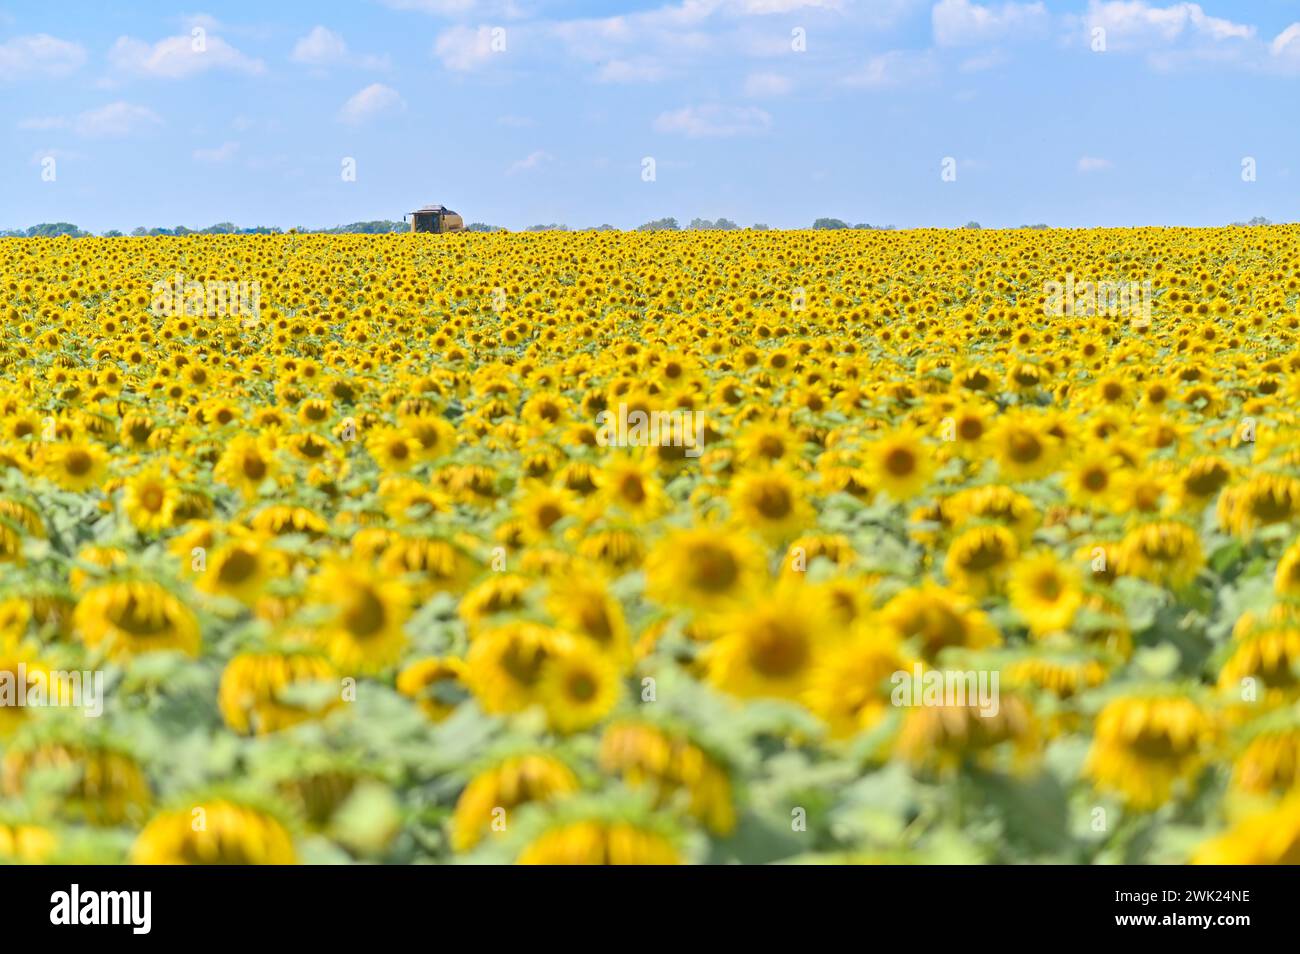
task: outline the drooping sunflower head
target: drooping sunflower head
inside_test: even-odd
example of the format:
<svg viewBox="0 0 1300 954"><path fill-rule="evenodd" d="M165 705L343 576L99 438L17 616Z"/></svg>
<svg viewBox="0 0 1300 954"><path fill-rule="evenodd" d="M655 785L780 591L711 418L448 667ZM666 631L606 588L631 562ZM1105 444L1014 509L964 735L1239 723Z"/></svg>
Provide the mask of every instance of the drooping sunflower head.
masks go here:
<svg viewBox="0 0 1300 954"><path fill-rule="evenodd" d="M1019 544L1012 531L1001 525L975 526L958 534L950 544L944 564L944 572L955 587L977 597L1000 591L1019 553Z"/></svg>
<svg viewBox="0 0 1300 954"><path fill-rule="evenodd" d="M226 724L236 733L264 735L324 716L341 704L339 675L329 661L316 653L296 651L244 652L232 658L223 671L218 692L218 704ZM303 698L309 688L317 690L309 699Z"/></svg>
<svg viewBox="0 0 1300 954"><path fill-rule="evenodd" d="M566 763L549 753L525 753L504 758L478 772L470 781L457 800L451 824L453 848L460 853L476 846L490 831L507 831L508 819L505 814L525 804L546 802L564 797L579 790L578 778Z"/></svg>
<svg viewBox="0 0 1300 954"><path fill-rule="evenodd" d="M431 721L438 722L450 715L470 694L465 686L466 668L463 661L454 657L426 657L409 662L398 674L396 684L398 692L414 701Z"/></svg>
<svg viewBox="0 0 1300 954"><path fill-rule="evenodd" d="M644 722L632 721L612 724L602 735L599 759L602 771L620 776L631 787L648 787L653 790L657 805L669 803L680 794L684 794L687 810L714 833L725 836L734 829L736 818L731 782L726 766L681 732L672 732Z"/></svg>
<svg viewBox="0 0 1300 954"><path fill-rule="evenodd" d="M74 615L74 624L84 643L91 648L104 650L113 657L124 658L151 651L176 650L192 655L197 653L200 640L199 626L194 614L175 596L160 584L142 579L104 583L85 592L78 601Z"/></svg>
<svg viewBox="0 0 1300 954"><path fill-rule="evenodd" d="M1177 588L1187 585L1193 581L1203 565L1204 558L1199 537L1194 529L1181 521L1163 520L1140 525L1129 531L1121 541L1116 551L1116 572L1121 575L1137 577L1155 583Z"/></svg>
<svg viewBox="0 0 1300 954"><path fill-rule="evenodd" d="M1201 770L1218 733L1216 721L1198 702L1186 696L1163 692L1123 695L1106 704L1097 717L1091 747L1083 772L1102 791L1113 792L1135 811L1151 810L1163 804L1192 782Z"/></svg>
<svg viewBox="0 0 1300 954"><path fill-rule="evenodd" d="M210 799L159 813L140 832L131 850L131 863L145 865L281 865L294 864L298 861L292 837L286 827L274 816L259 808L226 799Z"/></svg>
<svg viewBox="0 0 1300 954"><path fill-rule="evenodd" d="M0 783L8 796L19 797L41 777L58 779L57 788L60 810L64 815L96 825L119 825L140 819L152 800L151 786L145 773L135 758L122 748L95 740L69 741L51 738L11 748L6 752L0 774Z"/></svg>
<svg viewBox="0 0 1300 954"><path fill-rule="evenodd" d="M893 596L880 611L880 622L901 641L912 641L919 653L927 659L934 659L941 650L952 647L979 649L995 645L1001 641L998 631L989 621L965 596L927 581L923 586L906 589Z"/></svg>
<svg viewBox="0 0 1300 954"><path fill-rule="evenodd" d="M519 865L673 865L682 863L682 856L667 835L632 822L602 819L567 823L553 827L527 845L518 858Z"/></svg>

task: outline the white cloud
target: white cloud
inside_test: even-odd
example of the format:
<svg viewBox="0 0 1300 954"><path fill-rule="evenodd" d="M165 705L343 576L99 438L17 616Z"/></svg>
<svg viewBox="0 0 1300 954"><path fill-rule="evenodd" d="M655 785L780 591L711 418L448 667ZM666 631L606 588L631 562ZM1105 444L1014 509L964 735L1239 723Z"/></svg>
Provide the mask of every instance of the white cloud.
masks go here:
<svg viewBox="0 0 1300 954"><path fill-rule="evenodd" d="M771 126L771 116L763 110L756 107L725 107L717 105L687 106L679 110L662 113L654 122L655 131L666 133L681 134L691 138L727 137L741 135L750 135L767 131Z"/></svg>
<svg viewBox="0 0 1300 954"><path fill-rule="evenodd" d="M447 69L460 72L470 71L484 65L494 54L494 29L501 29L484 25L476 28L462 25L445 29L436 38L433 51ZM506 35L500 34L503 41Z"/></svg>
<svg viewBox="0 0 1300 954"><path fill-rule="evenodd" d="M149 108L121 101L116 101L100 108L80 113L71 123L71 128L77 135L89 138L115 138L127 136L143 129L162 124L161 118Z"/></svg>
<svg viewBox="0 0 1300 954"><path fill-rule="evenodd" d="M655 82L665 77L665 70L660 64L652 60L641 58L636 60L612 60L604 65L597 73L598 81L608 83L622 83Z"/></svg>
<svg viewBox="0 0 1300 954"><path fill-rule="evenodd" d="M931 54L896 50L870 57L863 69L846 77L843 81L845 85L869 89L884 89L900 87L928 80L936 74L937 67Z"/></svg>
<svg viewBox="0 0 1300 954"><path fill-rule="evenodd" d="M1104 171L1112 169L1114 164L1110 160L1102 158L1083 156L1077 161L1076 168L1079 173L1085 174Z"/></svg>
<svg viewBox="0 0 1300 954"><path fill-rule="evenodd" d="M317 25L306 35L296 42L290 57L293 62L308 65L328 65L344 61L347 57L347 46L341 36L321 25Z"/></svg>
<svg viewBox="0 0 1300 954"><path fill-rule="evenodd" d="M351 65L372 69L387 69L389 65L388 58L377 56L359 56L351 54L342 36L321 25L317 25L307 34L297 41L290 55L291 61L301 65L316 67Z"/></svg>
<svg viewBox="0 0 1300 954"><path fill-rule="evenodd" d="M126 36L120 37L109 51L108 58L111 65L121 73L152 78L179 79L211 70L224 70L254 75L265 73L265 66L260 60L248 57L221 38L208 32L197 38L189 34L169 37L152 44Z"/></svg>
<svg viewBox="0 0 1300 954"><path fill-rule="evenodd" d="M18 80L27 78L65 75L78 69L85 61L85 50L78 43L61 40L44 33L17 37L0 44L0 81Z"/></svg>
<svg viewBox="0 0 1300 954"><path fill-rule="evenodd" d="M1300 21L1290 25L1278 34L1270 44L1270 51L1273 56L1288 56L1300 59Z"/></svg>
<svg viewBox="0 0 1300 954"><path fill-rule="evenodd" d="M405 102L395 89L376 82L364 88L350 98L340 110L339 119L345 123L355 125L385 113L398 112L405 109Z"/></svg>
<svg viewBox="0 0 1300 954"><path fill-rule="evenodd" d="M511 164L507 171L507 175L514 175L526 171L536 169L545 163L552 161L554 157L544 151L539 150L531 153L526 157Z"/></svg>
<svg viewBox="0 0 1300 954"><path fill-rule="evenodd" d="M746 79L744 89L745 95L754 98L763 98L780 96L788 94L791 90L793 85L790 79L783 75L775 73L752 73Z"/></svg>
<svg viewBox="0 0 1300 954"><path fill-rule="evenodd" d="M1085 38L1089 40L1095 28L1104 29L1108 49L1126 50L1163 46L1186 40L1197 40L1213 42L1249 39L1255 35L1255 27L1207 15L1199 4L1187 2L1176 3L1166 7L1153 6L1141 0L1091 0L1083 18Z"/></svg>
<svg viewBox="0 0 1300 954"><path fill-rule="evenodd" d="M931 17L935 43L941 46L961 46L993 42L1004 38L1036 33L1046 26L1049 17L1042 2L1024 3L1007 2L997 6L985 6L965 0L941 0L932 8Z"/></svg>
<svg viewBox="0 0 1300 954"><path fill-rule="evenodd" d="M234 141L226 141L221 146L210 149L195 149L192 154L194 159L201 162L218 163L227 162L234 158L239 148L239 143Z"/></svg>

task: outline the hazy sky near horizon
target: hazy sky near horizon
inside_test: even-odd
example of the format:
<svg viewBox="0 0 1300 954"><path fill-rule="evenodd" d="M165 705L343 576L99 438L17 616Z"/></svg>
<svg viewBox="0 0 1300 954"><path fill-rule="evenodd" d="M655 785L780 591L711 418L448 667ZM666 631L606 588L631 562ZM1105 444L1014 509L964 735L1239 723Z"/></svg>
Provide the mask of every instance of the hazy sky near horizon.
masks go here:
<svg viewBox="0 0 1300 954"><path fill-rule="evenodd" d="M0 229L65 220L93 230L217 223L314 227L399 216L427 202L442 202L472 220L518 228L536 223L632 226L663 215L804 228L820 215L898 227L1046 223L1058 226L1215 225L1262 215L1276 221L1300 221L1300 0L1237 2L882 0L303 0L209 2L206 11L170 3L0 0Z"/></svg>

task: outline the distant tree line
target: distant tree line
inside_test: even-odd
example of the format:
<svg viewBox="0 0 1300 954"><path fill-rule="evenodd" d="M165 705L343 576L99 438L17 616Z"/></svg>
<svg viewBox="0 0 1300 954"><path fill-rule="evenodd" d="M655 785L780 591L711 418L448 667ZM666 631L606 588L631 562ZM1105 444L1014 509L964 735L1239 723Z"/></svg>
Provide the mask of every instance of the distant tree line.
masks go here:
<svg viewBox="0 0 1300 954"><path fill-rule="evenodd" d="M146 228L138 227L129 232L131 236L241 235L265 235L284 234L286 230L276 226L239 227L229 222L224 222L200 229L193 229L183 226ZM293 233L316 234L378 234L401 233L409 231L408 223L391 220L372 220L325 228L298 227L287 230ZM76 238L94 235L69 222L42 223L23 229L0 230L0 237L30 238L68 236ZM818 230L893 230L893 225L850 224L842 219L823 217L815 220L811 228ZM728 218L713 219L693 218L686 230L737 230L743 228ZM683 229L674 217L666 217L644 223L636 227L636 231L677 231ZM480 233L507 231L504 227L474 221L466 226L466 231ZM570 226L558 223L531 225L524 232L570 231ZM1245 222L1232 222L1235 227L1265 226L1273 224L1268 218L1257 216ZM620 231L617 227L606 223L588 229L592 231ZM1024 229L1048 230L1048 224L1020 225ZM101 233L106 237L122 237L124 232L114 229ZM769 229L768 224L758 223L750 226L751 230L764 231ZM972 221L965 224L965 229L981 229L979 222Z"/></svg>

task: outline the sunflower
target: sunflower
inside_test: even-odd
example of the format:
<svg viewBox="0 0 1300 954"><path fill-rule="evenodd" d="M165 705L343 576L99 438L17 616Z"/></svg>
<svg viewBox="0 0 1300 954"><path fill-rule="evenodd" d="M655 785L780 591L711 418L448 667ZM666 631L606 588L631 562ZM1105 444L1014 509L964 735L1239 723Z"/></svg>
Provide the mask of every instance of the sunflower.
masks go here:
<svg viewBox="0 0 1300 954"><path fill-rule="evenodd" d="M879 622L899 640L911 640L925 659L934 659L941 650L951 647L979 649L997 645L1001 640L998 632L989 621L965 596L927 581L920 586L903 590L891 598L880 611Z"/></svg>
<svg viewBox="0 0 1300 954"><path fill-rule="evenodd" d="M584 535L578 545L578 550L581 556L602 566L611 573L618 575L640 566L644 560L646 550L641 536L636 530L618 526L610 526L602 529L596 529Z"/></svg>
<svg viewBox="0 0 1300 954"><path fill-rule="evenodd" d="M1106 664L1096 656L1078 653L1047 651L1020 659L1007 665L1005 671L1008 684L1014 687L1033 687L1050 693L1058 699L1070 699L1105 682L1109 674Z"/></svg>
<svg viewBox="0 0 1300 954"><path fill-rule="evenodd" d="M806 689L809 678L825 646L836 642L838 637L828 609L801 587L786 586L754 599L749 605L732 611L717 621L718 637L706 647L705 662L709 680L720 689L738 696L798 699Z"/></svg>
<svg viewBox="0 0 1300 954"><path fill-rule="evenodd" d="M423 448L419 440L404 428L383 427L377 429L370 434L366 442L366 448L382 472L390 474L406 473L419 463L423 454Z"/></svg>
<svg viewBox="0 0 1300 954"><path fill-rule="evenodd" d="M1062 562L1049 552L1044 551L1018 561L1012 570L1007 589L1010 601L1034 635L1041 636L1068 629L1083 602L1082 582L1078 570L1071 565Z"/></svg>
<svg viewBox="0 0 1300 954"><path fill-rule="evenodd" d="M741 432L736 441L737 458L742 466L759 468L770 465L787 464L797 458L801 448L789 424L775 421L752 423Z"/></svg>
<svg viewBox="0 0 1300 954"><path fill-rule="evenodd" d="M394 578L406 578L415 588L418 596L426 600L435 593L461 591L475 574L476 568L468 554L457 544L447 540L425 537L401 537L393 540L384 551L378 563L381 573Z"/></svg>
<svg viewBox="0 0 1300 954"><path fill-rule="evenodd" d="M138 835L131 850L131 862L140 865L284 865L297 863L293 841L288 831L280 821L260 809L219 798L161 813L153 818Z"/></svg>
<svg viewBox="0 0 1300 954"><path fill-rule="evenodd" d="M119 547L90 545L77 551L76 560L77 565L69 572L69 585L74 592L81 592L93 583L126 566L130 560L127 551Z"/></svg>
<svg viewBox="0 0 1300 954"><path fill-rule="evenodd" d="M747 529L751 529L769 542L781 542L796 536L806 528L814 516L812 508L803 498L801 482L786 472L774 469L743 474L733 482L730 495L734 520Z"/></svg>
<svg viewBox="0 0 1300 954"><path fill-rule="evenodd" d="M233 439L222 454L212 472L215 480L237 490L247 499L256 499L264 482L276 475L278 466L268 441L249 434L241 434Z"/></svg>
<svg viewBox="0 0 1300 954"><path fill-rule="evenodd" d="M151 803L152 795L148 779L136 759L125 751L98 743L66 742L52 740L7 750L0 770L0 782L7 796L19 797L28 789L32 775L43 772L58 773L58 795L61 813L94 825L115 826L138 820Z"/></svg>
<svg viewBox="0 0 1300 954"><path fill-rule="evenodd" d="M994 764L1001 750L1009 750L1015 767L1025 767L1037 753L1040 737L1032 712L1024 701L1014 694L1000 692L996 713L987 713L977 701L963 705L917 706L908 708L894 745L894 755L917 772L948 776L967 764L986 766Z"/></svg>
<svg viewBox="0 0 1300 954"><path fill-rule="evenodd" d="M515 505L522 537L526 543L538 543L551 537L560 522L575 512L572 495L564 490L549 487L539 483L535 483L525 489L523 496Z"/></svg>
<svg viewBox="0 0 1300 954"><path fill-rule="evenodd" d="M292 651L288 652L246 652L233 657L223 670L218 691L218 705L228 728L242 735L261 735L279 731L305 721L322 718L342 702L337 690L340 677L327 660L314 654ZM334 686L334 692L320 701L305 702L292 697L296 691L300 697L304 688Z"/></svg>
<svg viewBox="0 0 1300 954"><path fill-rule="evenodd" d="M508 818L497 813L508 813L525 804L543 803L562 798L580 789L577 777L563 761L548 753L530 753L510 756L478 772L461 793L457 801L451 823L451 840L454 851L464 852L478 844L499 817L508 826Z"/></svg>
<svg viewBox="0 0 1300 954"><path fill-rule="evenodd" d="M1216 722L1193 700L1185 696L1137 694L1122 696L1106 704L1097 717L1093 740L1084 768L1084 775L1092 780L1099 790L1116 793L1132 810L1147 811L1158 808L1199 775L1217 735Z"/></svg>
<svg viewBox="0 0 1300 954"><path fill-rule="evenodd" d="M809 709L828 724L833 738L843 739L874 726L884 717L890 704L889 678L897 671L911 671L913 662L906 654L896 634L864 622L844 645L829 650L818 663L810 676L803 700Z"/></svg>
<svg viewBox="0 0 1300 954"><path fill-rule="evenodd" d="M630 658L631 648L629 632L621 604L602 584L581 577L557 579L551 586L546 606L552 617L560 627L577 635L585 637L616 661L623 662Z"/></svg>
<svg viewBox="0 0 1300 954"><path fill-rule="evenodd" d="M871 476L874 488L888 493L895 501L906 501L920 494L928 485L935 466L934 456L924 445L921 431L913 429L904 429L875 441L866 448L865 455L866 467Z"/></svg>
<svg viewBox="0 0 1300 954"><path fill-rule="evenodd" d="M0 822L0 858L8 862L45 864L58 846L58 836L50 829L41 825Z"/></svg>
<svg viewBox="0 0 1300 954"><path fill-rule="evenodd" d="M420 457L427 461L434 461L454 453L458 443L458 437L455 428L445 418L435 415L404 416L400 422L403 429L420 444Z"/></svg>
<svg viewBox="0 0 1300 954"><path fill-rule="evenodd" d="M252 606L270 581L282 577L287 573L289 565L286 556L255 535L232 540L218 547L206 561L206 568L196 583L197 588L207 593L235 598Z"/></svg>
<svg viewBox="0 0 1300 954"><path fill-rule="evenodd" d="M683 734L671 733L650 724L638 722L622 722L610 726L601 738L599 761L602 771L620 776L630 787L648 786L655 794L656 804L669 803L680 791L684 793L688 811L714 834L725 837L735 828L736 818L731 782L726 767Z"/></svg>
<svg viewBox="0 0 1300 954"><path fill-rule="evenodd" d="M586 729L601 722L620 700L623 690L617 665L590 641L571 639L557 644L555 651L548 654L544 662L538 692L550 726L555 732L572 733Z"/></svg>
<svg viewBox="0 0 1300 954"><path fill-rule="evenodd" d="M654 518L670 508L671 504L652 468L646 461L629 458L615 458L605 465L597 479L601 499L605 506L615 510L629 519L644 522Z"/></svg>
<svg viewBox="0 0 1300 954"><path fill-rule="evenodd" d="M1300 865L1300 796L1293 795L1272 807L1249 815L1225 833L1201 845L1194 853L1191 860L1193 864L1224 865Z"/></svg>
<svg viewBox="0 0 1300 954"><path fill-rule="evenodd" d="M466 669L464 662L456 657L426 657L409 662L399 673L396 680L396 688L399 693L415 701L426 716L433 722L441 721L451 714L460 703L470 695L465 687Z"/></svg>
<svg viewBox="0 0 1300 954"><path fill-rule="evenodd" d="M472 632L486 622L494 622L523 610L528 604L528 594L534 585L534 581L519 574L495 573L476 585L463 596L459 604L458 613Z"/></svg>
<svg viewBox="0 0 1300 954"><path fill-rule="evenodd" d="M1204 558L1198 534L1192 528L1178 521L1158 521L1136 527L1128 532L1120 542L1115 556L1116 572L1120 575L1137 577L1155 583L1175 588L1185 586L1193 581L1204 564Z"/></svg>
<svg viewBox="0 0 1300 954"><path fill-rule="evenodd" d="M662 605L691 607L699 609L719 609L746 598L765 575L764 555L748 537L734 532L698 528L673 532L657 544L646 560L647 595Z"/></svg>
<svg viewBox="0 0 1300 954"><path fill-rule="evenodd" d="M42 474L69 491L83 492L99 485L107 473L109 454L103 447L95 443L74 442L48 445L43 446L40 462Z"/></svg>
<svg viewBox="0 0 1300 954"><path fill-rule="evenodd" d="M950 544L944 564L945 574L956 588L977 597L1000 591L1018 555L1019 544L1014 534L1003 525L976 526L959 534Z"/></svg>
<svg viewBox="0 0 1300 954"><path fill-rule="evenodd" d="M181 496L180 491L175 482L166 478L158 468L149 468L138 473L127 480L123 500L123 509L135 527L144 533L158 533L172 526Z"/></svg>
<svg viewBox="0 0 1300 954"><path fill-rule="evenodd" d="M1199 512L1215 499L1222 488L1232 479L1233 469L1227 461L1218 456L1203 456L1192 459L1182 470L1175 483L1175 496L1181 509L1190 512Z"/></svg>
<svg viewBox="0 0 1300 954"><path fill-rule="evenodd" d="M1111 450L1102 444L1089 444L1075 458L1065 476L1065 483L1070 502L1081 508L1103 512L1115 509L1119 479L1119 464Z"/></svg>
<svg viewBox="0 0 1300 954"><path fill-rule="evenodd" d="M1246 738L1234 760L1232 779L1233 786L1241 791L1263 795L1278 792L1300 791L1300 724L1289 712L1282 719L1265 717L1258 725L1249 728Z"/></svg>
<svg viewBox="0 0 1300 954"><path fill-rule="evenodd" d="M1239 536L1247 536L1258 527L1290 522L1300 516L1300 479L1280 474L1258 474L1242 484L1229 487L1219 495L1216 511L1221 527Z"/></svg>
<svg viewBox="0 0 1300 954"><path fill-rule="evenodd" d="M344 673L375 674L386 670L399 660L408 642L403 626L410 609L410 591L401 583L384 576L374 569L355 564L330 563L310 581L309 588L318 604L330 608L332 614L313 631L313 640L324 649L331 661Z"/></svg>
<svg viewBox="0 0 1300 954"><path fill-rule="evenodd" d="M1261 684L1267 695L1283 695L1290 698L1300 686L1300 626L1284 620L1258 621L1243 615L1234 632L1229 654L1219 670L1218 687L1228 693L1238 693L1247 679Z"/></svg>
<svg viewBox="0 0 1300 954"><path fill-rule="evenodd" d="M1002 524L1014 533L1019 543L1028 544L1041 520L1037 507L1028 497L1001 484L992 484L960 491L942 502L939 522L961 529L974 522L994 522Z"/></svg>
<svg viewBox="0 0 1300 954"><path fill-rule="evenodd" d="M658 832L627 822L601 820L575 822L554 827L538 837L525 847L517 860L520 865L673 865L682 863L682 857L669 839Z"/></svg>
<svg viewBox="0 0 1300 954"><path fill-rule="evenodd" d="M539 624L519 621L506 623L480 631L473 638L467 658L466 682L484 710L490 713L504 713L520 711L542 701L541 686L546 662L572 638L557 630Z"/></svg>
<svg viewBox="0 0 1300 954"><path fill-rule="evenodd" d="M200 642L199 625L193 613L169 591L157 583L131 580L103 584L86 591L77 602L74 615L74 626L88 648L105 650L113 658L125 658L150 651L175 650L191 655L197 655Z"/></svg>
<svg viewBox="0 0 1300 954"><path fill-rule="evenodd" d="M1010 415L995 426L989 437L989 445L996 457L1000 473L1009 480L1018 481L1034 480L1048 475L1056 468L1061 452L1061 441L1042 422L1023 415Z"/></svg>

